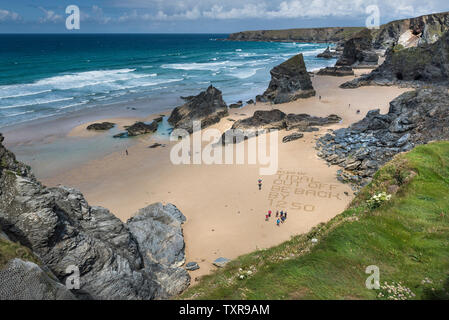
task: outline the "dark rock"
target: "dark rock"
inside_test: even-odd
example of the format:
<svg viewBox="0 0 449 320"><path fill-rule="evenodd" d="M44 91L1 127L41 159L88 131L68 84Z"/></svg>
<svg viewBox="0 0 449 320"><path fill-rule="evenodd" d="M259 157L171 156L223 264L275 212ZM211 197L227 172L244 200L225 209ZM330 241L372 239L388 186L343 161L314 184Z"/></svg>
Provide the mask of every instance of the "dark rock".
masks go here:
<svg viewBox="0 0 449 320"><path fill-rule="evenodd" d="M341 85L342 88L355 88L367 85L399 85L413 87L417 87L427 84L437 84L445 85L449 83L449 56L447 53L449 49L449 32L446 32L438 41L432 44L419 47L414 47L406 49L394 48L388 51L385 62L371 73Z"/></svg>
<svg viewBox="0 0 449 320"><path fill-rule="evenodd" d="M303 138L304 134L297 132L292 134L291 134L284 137L282 141L284 142L282 143L285 143Z"/></svg>
<svg viewBox="0 0 449 320"><path fill-rule="evenodd" d="M337 61L336 66L345 66L368 65L377 65L378 61L378 56L373 50L372 44L373 38L370 29L364 29L352 37L352 38L345 42L343 54L339 60Z"/></svg>
<svg viewBox="0 0 449 320"><path fill-rule="evenodd" d="M100 123L95 123L88 126L87 125L87 130L95 130L99 131L108 130L114 127L115 125L114 123L108 122L104 122Z"/></svg>
<svg viewBox="0 0 449 320"><path fill-rule="evenodd" d="M155 262L148 266L148 257L142 255L140 251L155 246L142 240L140 234L132 234L129 228L105 208L89 206L81 193L75 189L64 187L46 188L38 182L28 167L15 160L15 156L0 144L0 220L1 228L11 241L18 242L32 251L62 284L67 276L66 268L72 264L80 269L80 289L73 292L78 298L89 299L157 299L169 297L171 293L186 287L187 279L183 269L165 265L165 260L160 258L161 263ZM168 245L174 239L167 237L164 243L161 232L151 236L158 238L158 243L163 243L167 256L172 252L178 252L175 257L183 256L177 249L169 250ZM180 214L168 205L163 210L172 212L173 217ZM160 279L171 278L170 285ZM147 235L152 233L151 228L146 231ZM168 220L161 220L157 223L163 223ZM4 137L0 135L0 143ZM166 228L172 228L172 224Z"/></svg>
<svg viewBox="0 0 449 320"><path fill-rule="evenodd" d="M340 55L340 53L336 51L331 51L329 45L326 50L321 53L317 55L317 58L322 58L327 59L338 58Z"/></svg>
<svg viewBox="0 0 449 320"><path fill-rule="evenodd" d="M249 105L250 104L254 104L254 100L252 99L249 100L245 103Z"/></svg>
<svg viewBox="0 0 449 320"><path fill-rule="evenodd" d="M340 77L345 76L350 76L354 75L354 72L352 68L347 66L342 66L344 67L327 67L319 70L317 74L317 75L328 76L336 76Z"/></svg>
<svg viewBox="0 0 449 320"><path fill-rule="evenodd" d="M193 121L201 121L201 128L205 128L220 121L220 119L228 115L228 108L222 97L221 91L211 86L207 90L202 92L198 95L189 99L184 105L175 108L172 112L168 120L168 122L176 128L183 129L190 133L193 133Z"/></svg>
<svg viewBox="0 0 449 320"><path fill-rule="evenodd" d="M149 148L166 147L164 146L166 146L165 144L155 143L149 146Z"/></svg>
<svg viewBox="0 0 449 320"><path fill-rule="evenodd" d="M221 257L214 260L213 265L217 266L217 267L221 268L223 267L231 261L232 260L230 260L226 258Z"/></svg>
<svg viewBox="0 0 449 320"><path fill-rule="evenodd" d="M190 262L186 264L186 270L190 271L194 271L199 269L200 268L198 264L199 263L194 262Z"/></svg>
<svg viewBox="0 0 449 320"><path fill-rule="evenodd" d="M127 133L128 131L128 136L136 136L156 132L158 127L158 121L155 120L149 124L147 124L143 122L137 122L134 124L128 127L126 127Z"/></svg>
<svg viewBox="0 0 449 320"><path fill-rule="evenodd" d="M339 180L363 186L367 184L379 167L391 159L397 153L411 150L414 146L436 140L449 140L449 94L446 88L435 88L433 89L420 89L416 91L404 93L390 103L390 108L388 114L380 114L379 109L369 111L364 119L352 125L348 128L336 130L333 134L327 134L316 141L319 152L319 156L325 159L328 163L342 166L345 170L338 170L338 176Z"/></svg>
<svg viewBox="0 0 449 320"><path fill-rule="evenodd" d="M316 93L313 88L311 80L306 68L302 54L298 54L290 59L275 67L270 71L271 79L269 86L262 96L256 97L256 100L262 102L266 102L270 101L276 104L290 102L302 98L307 98L315 95Z"/></svg>
<svg viewBox="0 0 449 320"><path fill-rule="evenodd" d="M190 282L190 277L184 269L180 268L185 262L185 246L182 229L182 225L186 220L183 214L172 204L163 205L159 202L139 210L137 214L128 220L126 224L136 240L138 244L138 248L146 266L156 277L157 282L163 287L166 298L178 294L187 288Z"/></svg>
<svg viewBox="0 0 449 320"><path fill-rule="evenodd" d="M243 106L243 102L241 101L237 101L239 102L229 105L229 108L239 108Z"/></svg>

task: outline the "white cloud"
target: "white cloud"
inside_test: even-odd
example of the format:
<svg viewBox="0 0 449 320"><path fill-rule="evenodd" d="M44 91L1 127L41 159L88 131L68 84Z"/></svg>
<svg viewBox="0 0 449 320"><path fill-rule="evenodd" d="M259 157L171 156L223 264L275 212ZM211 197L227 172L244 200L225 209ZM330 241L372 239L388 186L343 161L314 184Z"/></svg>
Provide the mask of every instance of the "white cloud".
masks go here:
<svg viewBox="0 0 449 320"><path fill-rule="evenodd" d="M0 9L0 22L7 21L17 21L21 19L20 15L15 12L10 11L6 10Z"/></svg>
<svg viewBox="0 0 449 320"><path fill-rule="evenodd" d="M40 18L39 21L41 23L48 23L48 22L52 23L56 23L64 21L63 17L61 15L57 14L52 10L46 10L45 8L41 7L39 7L40 10L44 12L44 17Z"/></svg>

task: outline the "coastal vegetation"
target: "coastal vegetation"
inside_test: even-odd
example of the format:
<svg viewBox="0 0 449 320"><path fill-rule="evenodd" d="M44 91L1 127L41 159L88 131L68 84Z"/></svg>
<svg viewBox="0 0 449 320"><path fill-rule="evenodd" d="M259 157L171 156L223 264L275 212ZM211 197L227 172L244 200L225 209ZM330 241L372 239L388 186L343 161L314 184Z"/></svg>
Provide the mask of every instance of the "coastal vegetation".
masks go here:
<svg viewBox="0 0 449 320"><path fill-rule="evenodd" d="M376 173L371 183L363 188L346 210L328 222L319 225L306 234L297 236L278 246L239 257L222 269L202 278L200 282L186 291L180 298L187 299L449 299L449 284L447 247L449 242L449 142L443 141L419 146L407 153L399 154ZM368 290L364 283L369 275L364 272L369 265L380 267L380 290ZM393 194L390 200L382 201L380 205L372 206L370 199L381 193Z"/></svg>

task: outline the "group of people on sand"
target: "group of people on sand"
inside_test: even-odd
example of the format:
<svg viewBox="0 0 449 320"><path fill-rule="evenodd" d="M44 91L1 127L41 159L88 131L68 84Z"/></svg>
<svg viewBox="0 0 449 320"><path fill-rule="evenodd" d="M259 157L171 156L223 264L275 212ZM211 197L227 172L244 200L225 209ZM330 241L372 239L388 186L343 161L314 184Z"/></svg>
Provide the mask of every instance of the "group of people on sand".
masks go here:
<svg viewBox="0 0 449 320"><path fill-rule="evenodd" d="M280 226L281 222L282 224L286 221L287 217L287 211L285 211L285 212L281 210L280 212L278 211L276 211L276 216L275 214L276 221L276 225L279 226ZM273 211L269 210L265 217L267 222L268 221L269 221L271 217Z"/></svg>

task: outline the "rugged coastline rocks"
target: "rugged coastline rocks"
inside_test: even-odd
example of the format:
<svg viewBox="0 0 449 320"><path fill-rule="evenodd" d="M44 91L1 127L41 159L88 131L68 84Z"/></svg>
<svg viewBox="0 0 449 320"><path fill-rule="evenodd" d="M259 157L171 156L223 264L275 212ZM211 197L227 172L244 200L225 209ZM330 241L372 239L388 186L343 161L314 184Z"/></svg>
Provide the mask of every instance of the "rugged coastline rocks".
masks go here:
<svg viewBox="0 0 449 320"><path fill-rule="evenodd" d="M331 51L329 45L323 52L317 55L317 58L331 59L340 57L340 52L336 51Z"/></svg>
<svg viewBox="0 0 449 320"><path fill-rule="evenodd" d="M352 125L348 128L339 129L318 139L317 143L318 155L333 165L337 165L342 168L337 173L339 180L363 186L368 183L375 172L385 163L398 153L411 150L415 145L423 144L435 140L444 140L449 139L449 94L447 89L441 88L437 89L420 89L416 91L404 93L390 103L390 108L388 114L380 114L378 110L371 110L363 120Z"/></svg>
<svg viewBox="0 0 449 320"><path fill-rule="evenodd" d="M225 132L222 137L222 144L233 143L237 143L251 137L257 136L259 131L262 132L269 130L296 130L299 132L308 132L317 130L313 126L322 126L333 123L338 123L342 119L336 115L330 115L326 117L317 117L306 114L287 114L277 109L271 110L258 110L254 112L253 116L236 121L231 128L230 131Z"/></svg>
<svg viewBox="0 0 449 320"><path fill-rule="evenodd" d="M267 102L269 101L275 104L279 104L293 101L302 98L307 98L315 95L316 93L313 88L311 80L306 68L302 54L298 54L270 70L271 78L270 84L267 89L263 94L256 97L256 100L262 102Z"/></svg>
<svg viewBox="0 0 449 320"><path fill-rule="evenodd" d="M68 266L76 266L80 271L80 289L72 292L79 299L158 299L167 298L173 293L183 289L188 285L189 277L181 267L159 263L148 264L140 250L152 245L143 241L139 234L135 235L131 232L129 226L123 223L105 208L90 206L79 191L65 187L48 188L41 185L36 179L28 167L15 160L15 156L1 145L3 138L0 134L0 224L2 231L11 241L18 242L32 251L46 268L50 270L60 282L64 283L68 275L66 271ZM163 210L174 211L168 204ZM164 235L156 233L153 237L163 237ZM159 208L158 204L146 209ZM170 279L169 285L165 279ZM158 242L165 242L161 238Z"/></svg>
<svg viewBox="0 0 449 320"><path fill-rule="evenodd" d="M339 60L337 61L336 66L367 66L365 65L373 66L377 65L379 58L377 54L373 49L372 42L373 44L373 39L371 31L368 29L364 29L345 42L344 47L343 53Z"/></svg>
<svg viewBox="0 0 449 320"><path fill-rule="evenodd" d="M172 112L168 120L169 123L175 127L175 129L183 129L190 133L193 133L193 121L201 121L201 128L205 128L220 121L220 119L229 115L227 106L222 97L222 92L211 85L207 89L196 96L188 97L184 105L176 107Z"/></svg>
<svg viewBox="0 0 449 320"><path fill-rule="evenodd" d="M371 73L341 85L342 88L355 88L367 85L400 85L413 87L417 87L423 84L447 84L449 81L449 32L446 32L440 39L433 44L405 49L400 47L396 47L388 51L385 62Z"/></svg>
<svg viewBox="0 0 449 320"><path fill-rule="evenodd" d="M317 72L317 75L326 76L335 76L339 77L348 76L353 76L354 72L352 68L348 66L343 66L341 67L328 67L321 69Z"/></svg>
<svg viewBox="0 0 449 320"><path fill-rule="evenodd" d="M103 131L108 130L114 127L115 125L115 123L107 122L103 122L99 123L94 123L86 127L88 128L85 129L90 130Z"/></svg>
<svg viewBox="0 0 449 320"><path fill-rule="evenodd" d="M115 138L132 137L156 132L158 128L158 123L161 121L157 119L153 121L149 124L147 124L143 122L137 122L130 126L125 127L126 131L115 135L113 137Z"/></svg>

